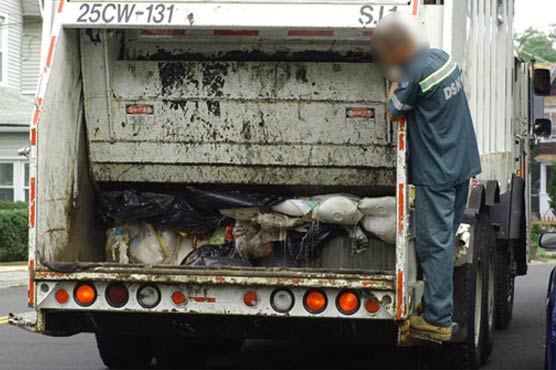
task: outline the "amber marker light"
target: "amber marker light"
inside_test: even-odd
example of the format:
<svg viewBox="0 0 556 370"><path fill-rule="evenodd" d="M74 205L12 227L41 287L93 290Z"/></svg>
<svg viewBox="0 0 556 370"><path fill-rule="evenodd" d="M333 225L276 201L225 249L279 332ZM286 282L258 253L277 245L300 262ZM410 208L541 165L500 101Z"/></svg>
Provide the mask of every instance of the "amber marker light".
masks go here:
<svg viewBox="0 0 556 370"><path fill-rule="evenodd" d="M77 285L74 291L74 297L77 303L82 306L88 306L92 305L95 301L97 296L96 290L92 284L86 283L81 284Z"/></svg>
<svg viewBox="0 0 556 370"><path fill-rule="evenodd" d="M346 291L340 293L337 298L336 302L338 310L342 313L346 315L351 315L358 311L360 305L360 301L358 295L351 291Z"/></svg>
<svg viewBox="0 0 556 370"><path fill-rule="evenodd" d="M308 291L305 295L304 300L304 305L307 311L313 314L317 314L323 312L327 305L327 300L326 295L321 291L317 290Z"/></svg>

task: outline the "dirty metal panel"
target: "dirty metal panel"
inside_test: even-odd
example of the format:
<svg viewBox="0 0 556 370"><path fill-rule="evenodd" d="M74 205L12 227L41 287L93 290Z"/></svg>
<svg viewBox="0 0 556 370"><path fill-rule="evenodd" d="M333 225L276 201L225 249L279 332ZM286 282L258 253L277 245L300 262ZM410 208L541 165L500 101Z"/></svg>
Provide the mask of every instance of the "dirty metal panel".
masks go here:
<svg viewBox="0 0 556 370"><path fill-rule="evenodd" d="M110 306L105 299L106 289L109 283L96 281L95 286L98 296L94 303L87 308L79 305L71 299L66 303L61 305L55 300L55 292L60 289L72 292L76 285L76 281L51 281L40 283L37 307L41 309L101 311L149 312L195 314L241 315L260 316L329 318L393 319L393 292L374 292L369 289L359 291L361 300L374 297L381 303L378 311L374 314L368 314L362 303L357 311L350 315L342 314L336 307L335 303L336 297L341 290L337 288L321 288L328 298L328 303L324 311L318 314L311 314L303 307L303 299L307 289L300 287L289 288L294 298L293 306L288 313L279 313L271 307L271 297L276 287L215 286L188 284L157 284L161 294L161 301L153 308L145 308L140 305L137 298L142 283L132 283L126 284L129 291L129 299L123 307L117 308ZM256 305L252 307L244 304L243 297L248 292L255 292L257 296ZM182 305L177 305L171 300L172 294L177 291L182 292L186 298L186 303Z"/></svg>

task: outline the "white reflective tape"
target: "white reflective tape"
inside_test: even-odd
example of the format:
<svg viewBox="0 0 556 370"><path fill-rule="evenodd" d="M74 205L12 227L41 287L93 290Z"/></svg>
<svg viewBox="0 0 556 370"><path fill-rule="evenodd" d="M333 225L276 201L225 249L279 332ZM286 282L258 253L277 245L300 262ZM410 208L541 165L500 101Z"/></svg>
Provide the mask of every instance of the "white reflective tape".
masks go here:
<svg viewBox="0 0 556 370"><path fill-rule="evenodd" d="M394 94L391 99L392 102L395 108L399 111L409 111L413 109L413 107L409 105L405 104L403 104L395 94Z"/></svg>

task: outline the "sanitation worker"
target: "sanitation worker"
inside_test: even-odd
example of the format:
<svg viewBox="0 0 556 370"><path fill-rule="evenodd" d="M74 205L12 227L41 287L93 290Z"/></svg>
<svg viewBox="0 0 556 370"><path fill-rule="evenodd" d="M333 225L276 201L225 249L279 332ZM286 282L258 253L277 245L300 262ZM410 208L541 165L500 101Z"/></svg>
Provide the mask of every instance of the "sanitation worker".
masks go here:
<svg viewBox="0 0 556 370"><path fill-rule="evenodd" d="M424 32L417 18L409 14L393 13L381 19L373 35L373 49L392 83L387 104L389 117L393 122L406 118L408 128L409 178L416 190L415 194L416 252L422 270L426 278L423 302L423 314L410 317L411 331L442 341L449 341L452 332L453 298L453 276L455 245L455 235L462 219L467 202L470 179L481 172L480 158L471 115L463 87L460 69L447 53L441 50L430 48L424 38Z"/></svg>

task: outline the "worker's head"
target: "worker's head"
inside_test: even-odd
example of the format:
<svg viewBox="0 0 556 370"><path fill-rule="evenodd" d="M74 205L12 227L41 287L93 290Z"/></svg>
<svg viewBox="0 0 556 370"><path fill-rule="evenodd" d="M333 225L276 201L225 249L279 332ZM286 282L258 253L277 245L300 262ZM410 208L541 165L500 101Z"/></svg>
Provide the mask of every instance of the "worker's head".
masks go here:
<svg viewBox="0 0 556 370"><path fill-rule="evenodd" d="M422 48L426 47L427 43L424 30L421 24L415 16L405 13L394 12L384 17L378 24L373 33L372 47L375 55L378 59L388 70L393 69L401 69L408 65L411 61Z"/></svg>

